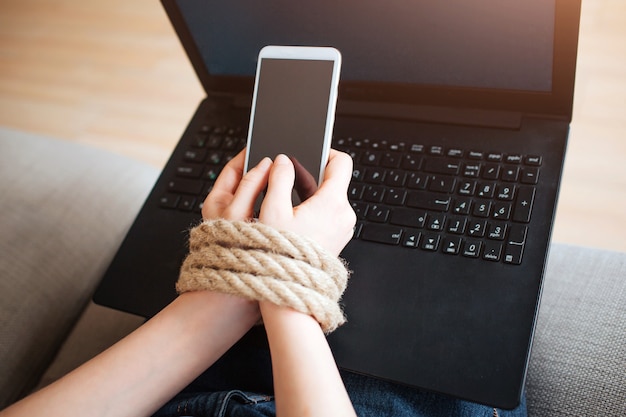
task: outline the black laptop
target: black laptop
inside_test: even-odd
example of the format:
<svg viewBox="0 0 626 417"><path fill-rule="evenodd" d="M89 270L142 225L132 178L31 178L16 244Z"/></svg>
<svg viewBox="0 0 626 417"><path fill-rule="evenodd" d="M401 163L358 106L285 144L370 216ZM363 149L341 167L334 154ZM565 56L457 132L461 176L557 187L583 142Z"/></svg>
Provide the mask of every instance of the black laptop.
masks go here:
<svg viewBox="0 0 626 417"><path fill-rule="evenodd" d="M572 112L580 0L530 0L519 2L495 0L399 1L253 1L163 0L164 7L204 88L207 92L93 297L97 303L150 318L175 297L174 283L186 251L188 229L199 222L201 204L224 164L245 146L257 54L267 44L334 46L342 52L343 64L333 145L353 156L355 167L348 196L359 218L354 237L343 252L353 272L343 303L349 322L328 337L339 366L345 369L505 409L517 406L523 391Z"/></svg>

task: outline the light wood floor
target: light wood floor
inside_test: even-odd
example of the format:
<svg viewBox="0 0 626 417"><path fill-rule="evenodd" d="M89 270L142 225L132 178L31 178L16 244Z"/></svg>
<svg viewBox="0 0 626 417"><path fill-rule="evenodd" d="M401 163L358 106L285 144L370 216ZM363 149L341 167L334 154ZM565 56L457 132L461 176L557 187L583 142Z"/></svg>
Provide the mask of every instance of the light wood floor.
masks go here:
<svg viewBox="0 0 626 417"><path fill-rule="evenodd" d="M158 0L119 0L97 1L71 0L0 0L0 125L100 147L159 166L163 165L204 94ZM554 233L554 241L626 251L626 143L626 0L585 0L583 4L574 115L567 160Z"/></svg>

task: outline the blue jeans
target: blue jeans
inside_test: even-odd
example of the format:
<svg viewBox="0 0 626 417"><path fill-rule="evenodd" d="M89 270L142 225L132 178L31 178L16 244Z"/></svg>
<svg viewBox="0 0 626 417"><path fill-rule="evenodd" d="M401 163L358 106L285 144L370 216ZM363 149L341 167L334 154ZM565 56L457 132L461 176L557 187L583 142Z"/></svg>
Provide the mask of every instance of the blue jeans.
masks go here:
<svg viewBox="0 0 626 417"><path fill-rule="evenodd" d="M156 413L155 417L177 417L184 416L207 417L275 417L275 407L273 395L270 355L263 328L259 327L254 329L209 369ZM402 417L429 417L450 416L470 417L478 416L491 417L495 415L493 408L415 389L349 372L341 371L342 377L355 409L359 417L397 416ZM499 417L527 417L525 399L515 410L496 410Z"/></svg>

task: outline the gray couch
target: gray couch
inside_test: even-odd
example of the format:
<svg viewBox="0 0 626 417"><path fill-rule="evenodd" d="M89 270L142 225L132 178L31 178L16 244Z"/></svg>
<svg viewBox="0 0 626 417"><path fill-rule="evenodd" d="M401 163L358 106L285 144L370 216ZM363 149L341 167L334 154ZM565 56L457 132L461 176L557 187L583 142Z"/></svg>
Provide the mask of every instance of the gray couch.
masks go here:
<svg viewBox="0 0 626 417"><path fill-rule="evenodd" d="M0 410L35 387L47 384L104 349L141 324L141 318L97 306L90 302L90 295L158 175L156 169L131 160L88 147L0 128ZM527 381L528 408L530 416L626 416L626 254L595 249L552 244L544 291Z"/></svg>

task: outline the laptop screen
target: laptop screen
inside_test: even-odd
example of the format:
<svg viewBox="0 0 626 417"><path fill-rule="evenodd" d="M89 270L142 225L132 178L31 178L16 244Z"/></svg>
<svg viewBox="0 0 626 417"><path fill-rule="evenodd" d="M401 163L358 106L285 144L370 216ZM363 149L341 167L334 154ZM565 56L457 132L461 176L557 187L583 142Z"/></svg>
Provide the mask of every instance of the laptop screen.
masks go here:
<svg viewBox="0 0 626 417"><path fill-rule="evenodd" d="M267 44L290 45L333 46L341 51L343 58L342 81L368 81L517 90L551 91L555 3L550 0L526 0L522 2L495 0L468 1L464 0L378 0L301 2L290 0L259 1L253 0L208 1L204 0L187 0L180 3L180 8L211 74L253 76L259 50Z"/></svg>
<svg viewBox="0 0 626 417"><path fill-rule="evenodd" d="M442 106L471 107L558 114L571 117L578 25L578 3L565 0L528 0L520 2L505 0L357 0L321 0L313 2L286 0L259 1L255 0L162 0L206 90L251 92L258 53L265 45L290 45L333 46L341 51L343 59L339 99L370 100Z"/></svg>

